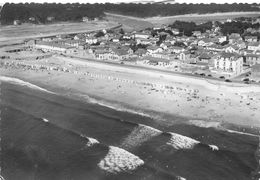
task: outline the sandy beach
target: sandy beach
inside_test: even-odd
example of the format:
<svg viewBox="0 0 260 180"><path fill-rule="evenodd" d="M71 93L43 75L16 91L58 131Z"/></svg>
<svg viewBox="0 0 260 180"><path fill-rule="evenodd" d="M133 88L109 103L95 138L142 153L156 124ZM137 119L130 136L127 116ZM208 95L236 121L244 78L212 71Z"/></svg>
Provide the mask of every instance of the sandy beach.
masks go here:
<svg viewBox="0 0 260 180"><path fill-rule="evenodd" d="M184 76L131 68L127 68L108 64L104 64L58 56L53 56L36 62L27 60L14 61L10 64L1 67L0 76L15 77L28 82L35 84L48 90L76 98L123 110L133 111L151 116L162 123L172 125L177 121L171 121L171 116L181 116L180 121L195 119L201 119L212 122L221 122L258 127L260 127L260 123L259 119L260 115L260 87L256 85L234 84L196 78L186 77ZM37 65L43 68L30 68Z"/></svg>

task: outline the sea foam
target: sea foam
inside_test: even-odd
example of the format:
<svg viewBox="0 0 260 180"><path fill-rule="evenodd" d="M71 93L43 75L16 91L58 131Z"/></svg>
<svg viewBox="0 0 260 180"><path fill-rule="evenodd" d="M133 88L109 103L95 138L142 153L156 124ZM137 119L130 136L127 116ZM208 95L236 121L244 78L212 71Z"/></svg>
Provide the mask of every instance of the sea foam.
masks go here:
<svg viewBox="0 0 260 180"><path fill-rule="evenodd" d="M170 140L166 143L166 144L171 146L175 148L176 149L191 149L196 145L200 143L200 142L196 140L189 137L188 137L178 134L170 132L169 133L171 136Z"/></svg>
<svg viewBox="0 0 260 180"><path fill-rule="evenodd" d="M123 149L117 147L111 146L109 146L109 150L107 155L98 163L98 167L107 172L115 174L117 173L130 171L134 170L138 167L144 164L144 161L137 156Z"/></svg>
<svg viewBox="0 0 260 180"><path fill-rule="evenodd" d="M90 147L94 145L94 144L98 144L99 142L99 141L93 138L85 136L84 134L80 134L80 136L88 140L87 144L85 145L88 147Z"/></svg>
<svg viewBox="0 0 260 180"><path fill-rule="evenodd" d="M88 137L88 141L89 140L87 144L85 145L89 147L95 145L93 144L98 144L99 142L99 141L93 138Z"/></svg>
<svg viewBox="0 0 260 180"><path fill-rule="evenodd" d="M153 119L158 118L160 117L151 116L150 114L139 111L133 110L135 109L126 108L120 105L121 104L107 102L105 101L96 99L91 97L87 95L80 95L80 97L82 97L89 103L95 104L109 108L117 111L126 112L139 115L145 117L151 118Z"/></svg>
<svg viewBox="0 0 260 180"><path fill-rule="evenodd" d="M209 127L217 128L221 127L221 123L219 122L209 122L201 120L189 120L188 123L192 125L204 128L211 128Z"/></svg>
<svg viewBox="0 0 260 180"><path fill-rule="evenodd" d="M42 118L43 121L47 123L48 121L49 123L49 120L45 118Z"/></svg>
<svg viewBox="0 0 260 180"><path fill-rule="evenodd" d="M46 92L53 94L54 94L56 93L47 90L38 86L25 81L21 80L17 78L2 76L0 76L0 81L8 82L19 85L28 87L34 89Z"/></svg>
<svg viewBox="0 0 260 180"><path fill-rule="evenodd" d="M144 142L155 136L157 136L162 133L161 131L152 127L141 124L138 125L138 126L134 128L134 129L124 140L120 146L126 149L138 146Z"/></svg>
<svg viewBox="0 0 260 180"><path fill-rule="evenodd" d="M215 145L209 145L210 149L213 151L218 151L220 149Z"/></svg>

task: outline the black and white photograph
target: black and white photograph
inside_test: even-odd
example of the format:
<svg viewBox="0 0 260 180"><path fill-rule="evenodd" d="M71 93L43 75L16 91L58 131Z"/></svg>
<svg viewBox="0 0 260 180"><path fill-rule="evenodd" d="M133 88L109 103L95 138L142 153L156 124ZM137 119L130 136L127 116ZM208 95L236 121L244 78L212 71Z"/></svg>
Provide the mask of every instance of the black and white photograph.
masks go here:
<svg viewBox="0 0 260 180"><path fill-rule="evenodd" d="M136 0L1 0L0 5L0 180L260 180L260 2L256 0Z"/></svg>

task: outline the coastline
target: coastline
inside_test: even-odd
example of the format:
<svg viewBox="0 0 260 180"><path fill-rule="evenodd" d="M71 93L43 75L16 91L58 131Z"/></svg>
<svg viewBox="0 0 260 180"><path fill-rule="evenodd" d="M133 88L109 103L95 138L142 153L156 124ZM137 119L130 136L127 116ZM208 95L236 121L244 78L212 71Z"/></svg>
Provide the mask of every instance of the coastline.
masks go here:
<svg viewBox="0 0 260 180"><path fill-rule="evenodd" d="M44 70L40 71L28 70L24 71L19 69L7 69L1 68L1 76L15 77L32 83L44 88L62 95L66 95L76 99L80 99L85 96L85 101L92 101L101 105L115 107L124 111L132 111L141 114L146 114L160 121L170 125L177 123L170 120L172 116L177 117L184 122L191 119L199 119L210 122L214 122L229 123L244 126L260 127L259 117L260 113L256 110L260 108L260 94L258 90L260 87L255 87L257 93L230 91L234 88L230 84L226 85L222 83L209 87L202 83L211 84L215 81L199 80L195 82L195 78L191 79L179 75L175 76L161 73L150 74L146 72L140 74L136 71L129 69L130 71L120 70L120 68L110 69L107 67L102 68L98 65L94 66L95 63L90 63L79 60L74 61L73 59L68 62L67 59L57 57L48 59L49 63L53 61L60 63L68 63L78 70L71 73ZM170 85L176 89L166 89L159 86L163 85ZM252 86L240 85L245 87L245 91L252 88ZM250 108L246 106L247 102L251 104ZM84 72L89 72L92 76L88 75ZM114 81L112 77L118 77ZM137 84L132 83L128 83L133 81ZM151 85L159 85L151 87ZM77 65L81 62L80 66Z"/></svg>

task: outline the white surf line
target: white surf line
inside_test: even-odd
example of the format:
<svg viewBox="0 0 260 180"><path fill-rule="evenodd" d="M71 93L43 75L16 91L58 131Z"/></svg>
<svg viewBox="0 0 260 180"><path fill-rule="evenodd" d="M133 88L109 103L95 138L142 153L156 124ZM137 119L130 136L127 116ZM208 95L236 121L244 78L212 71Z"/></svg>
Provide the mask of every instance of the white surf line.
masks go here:
<svg viewBox="0 0 260 180"><path fill-rule="evenodd" d="M0 81L9 82L15 84L24 86L34 89L46 92L53 94L55 94L55 93L48 90L40 87L31 83L27 82L17 78L4 76L0 76Z"/></svg>
<svg viewBox="0 0 260 180"><path fill-rule="evenodd" d="M144 142L147 141L152 138L156 136L157 136L163 132L159 130L152 127L141 124L138 124L138 126L134 128L134 129L123 141L120 146L120 147L124 147L122 148L127 149L139 146L140 145Z"/></svg>
<svg viewBox="0 0 260 180"><path fill-rule="evenodd" d="M82 94L74 94L81 97L82 97L87 100L88 103L97 104L101 106L105 107L118 111L122 112L126 112L139 115L145 117L147 117L153 119L159 118L160 117L155 117L147 113L139 111L137 111L133 109L123 107L120 103L116 104L118 103L113 103L107 102L103 100L99 100L91 97L85 94L84 95Z"/></svg>
<svg viewBox="0 0 260 180"><path fill-rule="evenodd" d="M230 133L233 133L245 135L256 137L259 137L259 135L257 135L249 133L242 132L228 129L226 129L225 128L223 129Z"/></svg>
<svg viewBox="0 0 260 180"><path fill-rule="evenodd" d="M122 172L132 171L136 169L138 167L143 165L144 163L144 161L137 156L123 149L113 146L109 146L109 150L107 155L98 163L98 167L103 170L109 173L116 174Z"/></svg>
<svg viewBox="0 0 260 180"><path fill-rule="evenodd" d="M214 128L218 130L226 131L226 132L239 134L251 136L258 137L260 136L254 134L242 132L240 131L232 130L222 127L221 122L216 122L200 120L189 120L188 123L189 125L193 125L198 127L207 128Z"/></svg>

